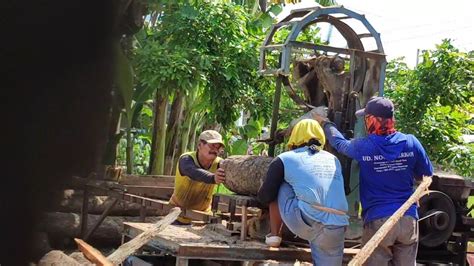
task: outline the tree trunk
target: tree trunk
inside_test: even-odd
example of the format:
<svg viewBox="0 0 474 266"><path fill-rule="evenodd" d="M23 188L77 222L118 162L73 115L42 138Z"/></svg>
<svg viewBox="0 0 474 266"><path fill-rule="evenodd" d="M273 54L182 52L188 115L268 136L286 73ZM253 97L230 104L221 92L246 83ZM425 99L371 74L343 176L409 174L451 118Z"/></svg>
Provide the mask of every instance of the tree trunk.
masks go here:
<svg viewBox="0 0 474 266"><path fill-rule="evenodd" d="M57 240L68 238L80 237L80 215L75 213L69 213L53 212L51 213L44 213L37 226L39 230L48 233L50 239ZM139 222L140 218L136 217L108 216L92 235L88 241L92 245L97 244L120 245L121 239L121 233L123 229L123 222ZM88 222L88 228L91 228L99 218L99 215L89 215L87 220ZM147 217L147 222L156 221L158 217Z"/></svg>
<svg viewBox="0 0 474 266"><path fill-rule="evenodd" d="M152 142L152 151L150 161L151 161L150 165L151 169L150 174L155 175L162 175L164 172L165 152L166 138L166 122L168 103L168 97L160 95L157 91L155 99L154 122L153 137Z"/></svg>
<svg viewBox="0 0 474 266"><path fill-rule="evenodd" d="M197 114L192 124L192 134L190 140L191 140L188 145L188 151L193 151L196 149L195 146L197 141L196 136L197 135L199 135L202 127L202 123L204 116L204 115L200 113L198 114Z"/></svg>
<svg viewBox="0 0 474 266"><path fill-rule="evenodd" d="M165 167L165 172L168 176L172 174L174 156L175 156L177 148L176 145L178 140L179 134L179 130L182 118L183 109L183 105L185 96L183 92L178 91L175 95L175 98L172 104L168 121L168 127L166 139L166 156L170 158L171 161L169 165L172 167Z"/></svg>
<svg viewBox="0 0 474 266"><path fill-rule="evenodd" d="M195 101L200 87L196 87L194 90L189 93L188 97L186 97L186 107L184 112L183 110L183 114L184 118L183 117L184 122L180 130L181 142L179 146L178 157L182 154L187 151L189 141L191 137L190 135L191 133L191 128L196 116L195 111Z"/></svg>
<svg viewBox="0 0 474 266"><path fill-rule="evenodd" d="M219 164L225 170L226 178L224 185L232 191L238 194L256 196L259 188L265 179L269 164L273 159L272 157L260 156L245 155L241 156L230 156Z"/></svg>
<svg viewBox="0 0 474 266"><path fill-rule="evenodd" d="M120 131L120 118L121 108L118 99L117 92L114 91L112 99L112 106L110 112L110 121L108 127L108 132L107 141L104 154L103 163L105 165L116 165L117 146L123 134Z"/></svg>
<svg viewBox="0 0 474 266"><path fill-rule="evenodd" d="M181 132L181 142L179 146L178 157L182 154L187 151L188 143L192 136L190 136L192 123L194 118L195 114L191 112L186 112L186 116L184 124L182 125Z"/></svg>
<svg viewBox="0 0 474 266"><path fill-rule="evenodd" d="M126 133L127 144L126 145L126 164L127 168L126 173L128 174L132 174L133 170L133 139L131 129L131 127L128 127Z"/></svg>

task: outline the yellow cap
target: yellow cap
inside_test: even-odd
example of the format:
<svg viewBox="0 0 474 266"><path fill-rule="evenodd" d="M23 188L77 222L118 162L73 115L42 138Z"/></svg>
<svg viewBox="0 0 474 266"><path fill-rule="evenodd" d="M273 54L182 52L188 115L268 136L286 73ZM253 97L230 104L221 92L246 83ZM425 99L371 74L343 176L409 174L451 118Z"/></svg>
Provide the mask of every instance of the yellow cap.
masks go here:
<svg viewBox="0 0 474 266"><path fill-rule="evenodd" d="M315 120L311 119L303 119L296 124L293 128L290 137L286 147L290 148L294 146L299 146L304 143L306 143L311 139L317 139L321 144L321 146L318 146L318 150L320 150L324 147L326 139L322 128L319 123Z"/></svg>

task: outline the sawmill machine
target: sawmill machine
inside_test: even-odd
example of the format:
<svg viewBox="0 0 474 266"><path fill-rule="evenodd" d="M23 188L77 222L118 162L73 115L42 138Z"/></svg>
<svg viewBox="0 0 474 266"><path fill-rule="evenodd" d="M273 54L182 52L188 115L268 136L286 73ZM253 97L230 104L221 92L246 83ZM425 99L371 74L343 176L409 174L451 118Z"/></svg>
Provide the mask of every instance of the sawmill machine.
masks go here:
<svg viewBox="0 0 474 266"><path fill-rule="evenodd" d="M273 114L270 132L269 155L274 157L276 145L283 140L279 134L287 132L277 130L281 94L283 88L300 109L311 116L311 111L320 106L328 106L328 117L347 138L360 137L365 135L364 122L355 118L355 111L364 107L370 97L383 96L386 60L380 36L364 16L340 6L335 7L316 7L292 10L290 14L270 28L261 48L259 71L261 75L275 77L276 87L273 102ZM437 173L430 188L432 192L420 199L419 218L420 239L418 261L435 261L465 265L467 241L472 236L471 229L474 220L468 216L467 199L472 190L472 181L462 177ZM346 196L349 203L350 226L346 233L346 243L348 247L356 246L361 237L362 225L360 217L358 163L330 149L340 159L343 169ZM308 42L308 35L325 27L342 40L343 45L331 47L330 42Z"/></svg>

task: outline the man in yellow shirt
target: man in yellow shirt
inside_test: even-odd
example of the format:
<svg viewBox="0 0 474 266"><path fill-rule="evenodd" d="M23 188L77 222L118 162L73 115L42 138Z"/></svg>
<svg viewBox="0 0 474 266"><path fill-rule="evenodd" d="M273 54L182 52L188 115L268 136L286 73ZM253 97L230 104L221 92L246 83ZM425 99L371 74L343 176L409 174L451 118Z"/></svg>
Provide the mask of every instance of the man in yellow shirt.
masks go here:
<svg viewBox="0 0 474 266"><path fill-rule="evenodd" d="M199 137L199 142L197 147L197 151L188 152L181 155L177 165L174 192L170 199L170 203L183 208L196 210L210 212L211 206L212 196L217 185L225 182L225 173L223 169L219 168L219 162L223 159L217 156L222 152L224 146L222 137L217 131L211 130L206 130L201 133ZM177 221L182 224L189 224L191 220L185 217L179 217Z"/></svg>

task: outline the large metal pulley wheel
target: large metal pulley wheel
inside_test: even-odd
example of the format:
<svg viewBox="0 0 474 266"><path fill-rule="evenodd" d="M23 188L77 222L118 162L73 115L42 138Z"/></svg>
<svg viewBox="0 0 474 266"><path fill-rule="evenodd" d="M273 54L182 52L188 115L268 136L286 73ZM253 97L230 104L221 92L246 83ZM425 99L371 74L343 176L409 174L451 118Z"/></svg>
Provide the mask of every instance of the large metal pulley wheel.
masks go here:
<svg viewBox="0 0 474 266"><path fill-rule="evenodd" d="M424 195L420 200L420 206L418 210L419 216L419 243L426 247L436 247L441 245L447 241L453 232L456 222L456 216L455 207L450 197L444 193L439 191L430 191L429 194Z"/></svg>

